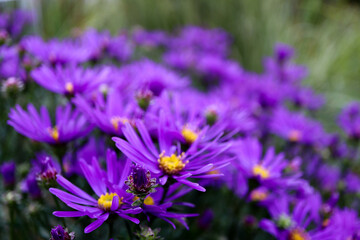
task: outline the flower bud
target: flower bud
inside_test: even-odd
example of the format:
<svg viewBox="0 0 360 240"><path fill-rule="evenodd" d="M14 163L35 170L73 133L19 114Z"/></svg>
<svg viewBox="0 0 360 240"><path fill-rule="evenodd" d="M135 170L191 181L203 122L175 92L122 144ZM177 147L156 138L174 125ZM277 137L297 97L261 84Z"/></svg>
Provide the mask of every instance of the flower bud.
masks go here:
<svg viewBox="0 0 360 240"><path fill-rule="evenodd" d="M8 162L7 162L1 165L0 169L1 175L2 173L4 183L6 187L9 187L14 185L15 183L15 176L16 166L14 162L12 161Z"/></svg>
<svg viewBox="0 0 360 240"><path fill-rule="evenodd" d="M129 186L128 192L132 193L138 197L143 198L147 195L153 192L155 192L154 188L158 187L157 186L155 178L151 178L150 170L146 170L142 167L138 165L134 165L131 172L130 176L129 176L127 181L125 181L125 184Z"/></svg>
<svg viewBox="0 0 360 240"><path fill-rule="evenodd" d="M50 231L51 236L50 240L72 240L75 238L75 234L74 232L70 232L70 234L66 228L65 229L60 225L57 226L51 229L51 233Z"/></svg>

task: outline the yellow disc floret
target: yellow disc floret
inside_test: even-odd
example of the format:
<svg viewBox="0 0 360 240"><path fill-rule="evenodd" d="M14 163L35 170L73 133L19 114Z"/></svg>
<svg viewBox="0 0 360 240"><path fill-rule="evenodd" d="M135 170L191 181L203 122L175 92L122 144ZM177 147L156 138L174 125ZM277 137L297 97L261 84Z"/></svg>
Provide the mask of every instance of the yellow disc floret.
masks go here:
<svg viewBox="0 0 360 240"><path fill-rule="evenodd" d="M186 142L190 144L196 141L198 137L198 134L189 128L188 127L184 127L181 132L183 137L185 138Z"/></svg>
<svg viewBox="0 0 360 240"><path fill-rule="evenodd" d="M147 196L144 200L144 204L147 205L154 205L154 203L155 203L153 198L151 196Z"/></svg>
<svg viewBox="0 0 360 240"><path fill-rule="evenodd" d="M258 190L253 190L250 195L250 199L253 201L261 201L265 200L268 196L268 193L266 191Z"/></svg>
<svg viewBox="0 0 360 240"><path fill-rule="evenodd" d="M296 142L300 141L302 137L302 133L298 130L291 130L288 135L288 139L292 142Z"/></svg>
<svg viewBox="0 0 360 240"><path fill-rule="evenodd" d="M67 93L72 94L74 91L74 87L73 83L69 82L68 81L65 85L65 91L66 89Z"/></svg>
<svg viewBox="0 0 360 240"><path fill-rule="evenodd" d="M288 239L291 240L310 240L310 238L308 234L304 231L300 229L295 229L290 232L289 237Z"/></svg>
<svg viewBox="0 0 360 240"><path fill-rule="evenodd" d="M147 205L154 205L155 203L154 199L150 196L147 196L144 200L144 204ZM140 198L136 196L135 196L133 200L134 201L138 200Z"/></svg>
<svg viewBox="0 0 360 240"><path fill-rule="evenodd" d="M164 152L162 153L161 153L158 160L159 166L166 174L171 175L177 174L179 172L184 168L187 162L184 163L182 160L184 153L183 153L180 155L173 154L170 156L164 156Z"/></svg>
<svg viewBox="0 0 360 240"><path fill-rule="evenodd" d="M255 165L253 168L253 175L256 176L261 177L259 178L265 179L269 177L270 175L269 171L267 169L260 165Z"/></svg>
<svg viewBox="0 0 360 240"><path fill-rule="evenodd" d="M130 121L126 118L121 117L117 116L115 116L110 119L111 123L113 126L116 132L117 131L119 130L119 123L121 122L122 124L126 124L125 123Z"/></svg>
<svg viewBox="0 0 360 240"><path fill-rule="evenodd" d="M123 197L120 198L116 193L107 193L104 195L103 193L98 200L98 207L104 210L105 211L109 211L111 208L113 200L114 197L117 196L119 197L119 207L122 203Z"/></svg>
<svg viewBox="0 0 360 240"><path fill-rule="evenodd" d="M49 133L52 138L57 142L59 141L59 132L57 126L54 127L49 129Z"/></svg>

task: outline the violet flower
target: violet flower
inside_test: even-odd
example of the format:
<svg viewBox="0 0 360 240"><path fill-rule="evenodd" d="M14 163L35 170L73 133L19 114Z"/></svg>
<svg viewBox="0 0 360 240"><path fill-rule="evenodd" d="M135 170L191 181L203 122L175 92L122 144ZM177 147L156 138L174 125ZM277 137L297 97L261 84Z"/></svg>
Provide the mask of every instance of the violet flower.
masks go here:
<svg viewBox="0 0 360 240"><path fill-rule="evenodd" d="M52 124L50 118L48 111L44 106L40 108L40 112L38 112L32 104L29 104L27 112L18 105L14 108L10 110L8 124L14 127L15 130L21 134L29 138L34 140L51 144L58 144L65 143L80 137L87 135L92 128L87 122L84 116L80 114L78 110L73 110L70 104L63 107L61 106L57 107L56 112L55 125Z"/></svg>
<svg viewBox="0 0 360 240"><path fill-rule="evenodd" d="M98 200L92 197L81 189L77 187L60 175L57 176L57 181L59 185L69 192L54 188L50 188L49 191L63 201L67 205L76 211L55 211L53 214L58 217L74 217L87 216L96 220L86 227L83 232L87 233L92 232L104 223L108 219L111 214L116 214L123 218L138 224L139 220L128 215L129 214L137 214L141 212L141 208L135 208L131 206L132 200L133 199L132 194L126 193L124 182L129 173L130 165L130 161L122 162L117 160L115 152L108 150L106 158L107 166L107 170L105 171L101 169L97 159L93 159L91 166L81 159L80 165L84 175L90 186L98 197Z"/></svg>
<svg viewBox="0 0 360 240"><path fill-rule="evenodd" d="M197 183L191 182L186 178L205 178L214 177L217 175L208 175L209 171L220 168L226 165L230 159L226 157L221 157L222 153L229 148L230 144L220 144L217 142L218 138L210 142L200 149L191 148L186 151L182 150L180 145L172 145L173 138L167 134L162 120L160 120L158 131L159 148L157 149L153 141L151 140L150 135L143 122L137 120L135 123L136 129L140 132L140 137L135 131L133 127L127 123L123 129L123 133L127 141L114 136L113 140L118 148L129 158L134 162L142 165L151 171L155 176L159 176L159 181L163 186L169 178L200 191L205 191L205 189Z"/></svg>

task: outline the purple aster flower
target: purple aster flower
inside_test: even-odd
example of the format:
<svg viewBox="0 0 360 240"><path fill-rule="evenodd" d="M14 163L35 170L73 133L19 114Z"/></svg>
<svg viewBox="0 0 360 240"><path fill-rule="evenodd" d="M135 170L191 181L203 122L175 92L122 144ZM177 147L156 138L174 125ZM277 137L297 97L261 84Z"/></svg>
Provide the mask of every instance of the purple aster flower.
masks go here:
<svg viewBox="0 0 360 240"><path fill-rule="evenodd" d="M290 199L286 196L274 199L274 201L269 202L268 207L272 220L262 219L259 224L260 228L266 231L278 239L283 240L292 240L296 239L303 240L322 240L333 239L334 232L330 228L320 229L312 229L308 230L312 223L317 223L319 218L318 215L320 204L319 204L319 195L315 195L306 199L297 201L292 211L290 208Z"/></svg>
<svg viewBox="0 0 360 240"><path fill-rule="evenodd" d="M107 31L99 32L94 29L88 29L80 36L78 40L81 44L83 46L87 48L90 53L90 60L95 61L96 61L102 58L105 51L109 44L111 37L110 33Z"/></svg>
<svg viewBox="0 0 360 240"><path fill-rule="evenodd" d="M338 134L331 134L328 139L329 143L328 143L331 153L334 158L344 158L348 156L349 156L350 150L346 143L344 142L343 141Z"/></svg>
<svg viewBox="0 0 360 240"><path fill-rule="evenodd" d="M50 240L71 240L75 239L75 234L74 232L70 232L70 234L66 228L65 229L60 225L57 226L51 229L51 233L50 231L51 236Z"/></svg>
<svg viewBox="0 0 360 240"><path fill-rule="evenodd" d="M156 63L149 60L143 60L126 66L125 78L132 79L132 83L134 87L133 90L148 90L152 92L154 96L159 96L164 89L177 90L182 89L189 85L189 80L186 78L180 76L176 73L166 68L161 65Z"/></svg>
<svg viewBox="0 0 360 240"><path fill-rule="evenodd" d="M236 167L244 176L250 180L255 180L262 186L272 189L302 190L306 192L311 192L312 190L308 183L300 178L302 174L296 171L289 174L285 174L285 170L289 163L285 159L283 153L276 155L274 147L268 148L262 157L263 150L261 145L258 140L249 138L244 140L239 140L233 143L232 149L237 158L234 163Z"/></svg>
<svg viewBox="0 0 360 240"><path fill-rule="evenodd" d="M324 142L324 138L327 138L327 135L324 131L320 123L306 117L300 113L294 113L289 111L285 109L279 109L275 111L270 126L272 132L277 135L291 142L296 142L304 144L312 145L316 146L320 145L321 146Z"/></svg>
<svg viewBox="0 0 360 240"><path fill-rule="evenodd" d="M230 147L230 144L219 144L217 141L219 137L210 142L199 149L191 147L186 151L182 150L180 145L173 145L172 142L174 140L171 134L167 134L164 123L164 119L160 117L160 122L158 130L158 134L159 148L157 149L148 132L143 122L137 120L135 123L136 129L140 132L140 137L135 131L133 127L127 123L123 129L123 133L127 141L116 137L112 138L118 148L129 158L136 163L142 165L148 169L156 176L160 177L159 181L163 186L170 177L176 181L189 186L200 191L205 191L205 189L197 183L191 182L186 178L205 178L214 177L208 174L209 171L220 168L226 165L231 160L227 157L222 157L221 154Z"/></svg>
<svg viewBox="0 0 360 240"><path fill-rule="evenodd" d="M321 187L324 191L333 192L337 190L339 181L340 181L341 177L341 172L338 166L332 166L327 164L321 163L320 166L317 166L316 178Z"/></svg>
<svg viewBox="0 0 360 240"><path fill-rule="evenodd" d="M360 105L358 102L354 102L349 104L345 107L344 108L339 116L338 121L338 122L340 126L343 130L350 138L359 139L360 137Z"/></svg>
<svg viewBox="0 0 360 240"><path fill-rule="evenodd" d="M107 50L108 55L109 55L115 58L120 61L125 61L129 60L132 56L134 49L134 47L129 40L125 35L118 35L120 36L113 37L110 41L108 45Z"/></svg>
<svg viewBox="0 0 360 240"><path fill-rule="evenodd" d="M176 51L180 52L187 49L190 49L195 52L200 53L205 53L212 54L225 57L228 54L230 39L226 32L220 29L207 29L195 26L188 26L183 28L178 36L170 39L169 43L169 47L172 51Z"/></svg>
<svg viewBox="0 0 360 240"><path fill-rule="evenodd" d="M260 76L253 76L253 77L255 81L251 83L250 87L258 101L261 107L265 108L266 109L271 108L275 108L281 104L286 98L289 90L289 86L285 84L275 81L273 78L264 76L258 77ZM256 79L256 78L260 78L261 79Z"/></svg>
<svg viewBox="0 0 360 240"><path fill-rule="evenodd" d="M291 60L295 53L295 49L290 46L282 43L277 43L275 46L274 54L276 59L278 63L283 63L288 61Z"/></svg>
<svg viewBox="0 0 360 240"><path fill-rule="evenodd" d="M168 65L179 70L184 71L188 70L193 68L193 67L196 63L199 55L189 49L185 50L182 49L181 51L170 51L165 53L163 57L163 61Z"/></svg>
<svg viewBox="0 0 360 240"><path fill-rule="evenodd" d="M151 48L165 45L168 41L168 37L165 32L158 30L153 31L149 31L139 28L133 32L133 39L136 44L142 46Z"/></svg>
<svg viewBox="0 0 360 240"><path fill-rule="evenodd" d="M4 46L0 47L0 56L1 60L0 65L0 77L3 78L7 78L14 77L19 78L22 80L26 79L25 78L25 72L21 65L19 57L19 52L17 47L13 47Z"/></svg>
<svg viewBox="0 0 360 240"><path fill-rule="evenodd" d="M44 106L40 108L39 114L33 105L29 103L28 108L28 112L25 111L18 105L10 111L8 124L14 127L17 132L31 139L52 144L56 144L65 143L74 139L87 135L92 128L87 122L84 116L77 110L73 110L70 104L63 107L61 106L57 107L56 112L56 120L54 125L52 125L48 111Z"/></svg>
<svg viewBox="0 0 360 240"><path fill-rule="evenodd" d="M14 161L4 162L0 167L0 171L2 175L2 176L5 186L12 186L14 185L16 180L15 176L16 170L16 166Z"/></svg>
<svg viewBox="0 0 360 240"><path fill-rule="evenodd" d="M80 165L86 179L98 198L99 199L95 199L81 189L77 187L60 175L57 176L57 183L69 192L54 188L50 188L49 191L63 201L67 205L76 211L55 211L53 214L58 217L74 217L87 216L96 220L89 225L84 230L85 234L91 232L100 226L109 218L110 214L114 214L138 224L139 220L128 215L129 214L137 214L142 211L140 207L135 208L131 207L133 195L125 192L125 180L128 175L130 167L130 161L118 161L115 152L108 150L106 158L107 166L107 171L102 170L97 159L93 159L91 166L81 159Z"/></svg>
<svg viewBox="0 0 360 240"><path fill-rule="evenodd" d="M360 178L357 174L350 172L348 172L345 177L345 179L344 179L347 192L352 193L360 193Z"/></svg>
<svg viewBox="0 0 360 240"><path fill-rule="evenodd" d="M307 68L303 66L293 64L291 61L294 54L294 50L289 46L282 44L278 44L275 48L274 58L266 58L264 62L265 72L268 75L270 75L279 81L284 83L295 83L300 81L307 76Z"/></svg>
<svg viewBox="0 0 360 240"><path fill-rule="evenodd" d="M232 83L241 81L244 78L242 69L237 62L221 58L217 56L213 55L203 55L205 56L200 56L197 60L194 65L194 69L200 76L204 80L205 84L212 82L227 82Z"/></svg>
<svg viewBox="0 0 360 240"><path fill-rule="evenodd" d="M80 63L88 61L92 57L91 52L86 46L82 46L79 42L74 41L70 39L66 39L62 41L55 39L50 40L46 42L38 36L29 36L22 39L21 44L27 52L28 52L41 62L46 63L55 64Z"/></svg>
<svg viewBox="0 0 360 240"><path fill-rule="evenodd" d="M100 95L94 103L91 103L82 96L77 96L73 101L76 105L79 110L86 116L88 120L99 128L106 133L118 135L122 135L122 128L126 122L132 123L133 119L138 117L141 111L138 106L134 99L131 98L118 89L114 89L108 93L106 97Z"/></svg>
<svg viewBox="0 0 360 240"><path fill-rule="evenodd" d="M225 136L224 132L227 126L226 117L220 116L220 119L209 126L208 125L204 108L209 107L208 95L199 94L199 93L192 90L176 92L173 93L164 94L159 98L157 100L149 111L146 117L146 122L153 123L147 125L147 128L151 130L157 129L159 121L160 115L165 116L165 126L175 136L177 135L178 140L189 145L198 146L196 145L202 146L220 135L221 137L220 141L224 141L230 139L233 135L237 133L237 128L229 130L232 131ZM182 97L186 94L187 98ZM195 102L198 104L191 104Z"/></svg>
<svg viewBox="0 0 360 240"><path fill-rule="evenodd" d="M72 96L79 93L84 94L88 94L98 89L101 84L104 84L108 81L110 73L110 69L106 67L103 67L99 69L84 69L83 67L79 66L72 65L64 67L58 65L54 68L44 65L39 68L32 71L31 75L34 80L40 85L49 90L60 94Z"/></svg>
<svg viewBox="0 0 360 240"><path fill-rule="evenodd" d="M291 100L296 106L305 108L311 110L316 110L323 106L325 102L324 96L320 95L316 95L312 89L310 88L303 88L297 89L299 88L294 88L289 95L289 96Z"/></svg>
<svg viewBox="0 0 360 240"><path fill-rule="evenodd" d="M328 227L333 229L335 234L333 236L332 240L355 239L353 240L359 239L360 235L360 219L359 219L355 210L348 209L340 210L339 209L334 212L329 220L329 224Z"/></svg>

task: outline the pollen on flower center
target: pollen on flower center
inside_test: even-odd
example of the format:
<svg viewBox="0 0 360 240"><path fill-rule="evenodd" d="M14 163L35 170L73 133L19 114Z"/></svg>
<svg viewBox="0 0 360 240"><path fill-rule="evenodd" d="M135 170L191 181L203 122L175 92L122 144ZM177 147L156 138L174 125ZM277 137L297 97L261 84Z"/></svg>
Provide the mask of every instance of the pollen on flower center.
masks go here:
<svg viewBox="0 0 360 240"><path fill-rule="evenodd" d="M253 190L250 195L250 199L253 201L261 201L265 200L268 196L268 193L266 191L258 190Z"/></svg>
<svg viewBox="0 0 360 240"><path fill-rule="evenodd" d="M144 204L147 205L154 205L154 200L151 196L147 196L144 200Z"/></svg>
<svg viewBox="0 0 360 240"><path fill-rule="evenodd" d="M260 165L255 165L253 168L253 174L256 176L258 176L262 178L263 179L264 179L268 178L270 174L269 171L262 166Z"/></svg>
<svg viewBox="0 0 360 240"><path fill-rule="evenodd" d="M161 153L158 160L159 164L159 166L166 174L171 175L176 174L182 170L185 166L187 162L184 163L182 160L184 153L178 156L175 154L170 155L172 156L164 156L164 153Z"/></svg>
<svg viewBox="0 0 360 240"><path fill-rule="evenodd" d="M310 238L306 232L300 229L295 228L297 229L292 230L289 235L289 240L310 240Z"/></svg>
<svg viewBox="0 0 360 240"><path fill-rule="evenodd" d="M144 204L147 205L154 205L155 203L154 199L150 196L147 196L144 200ZM139 199L139 197L135 196L133 200L135 201Z"/></svg>
<svg viewBox="0 0 360 240"><path fill-rule="evenodd" d="M190 144L196 141L198 137L198 134L196 133L192 130L187 127L184 127L181 132L183 137L185 138L186 142Z"/></svg>
<svg viewBox="0 0 360 240"><path fill-rule="evenodd" d="M302 136L302 133L298 130L291 130L288 135L288 139L293 142L299 142L297 141L301 140Z"/></svg>
<svg viewBox="0 0 360 240"><path fill-rule="evenodd" d="M59 138L59 132L57 126L56 126L52 128L49 128L49 133L52 138L57 142L58 142Z"/></svg>
<svg viewBox="0 0 360 240"><path fill-rule="evenodd" d="M68 81L65 85L65 89L68 93L72 94L74 91L74 87L73 83L69 82Z"/></svg>
<svg viewBox="0 0 360 240"><path fill-rule="evenodd" d="M106 193L104 196L104 194L100 196L100 198L98 200L98 207L106 211L109 211L111 208L113 200L114 197L117 196L119 197L119 207L122 203L123 197L120 198L117 193Z"/></svg>
<svg viewBox="0 0 360 240"><path fill-rule="evenodd" d="M119 124L120 122L124 124L127 122L128 122L130 121L126 118L121 117L117 116L113 117L110 119L111 123L113 126L116 132L117 130L118 132L119 126Z"/></svg>

